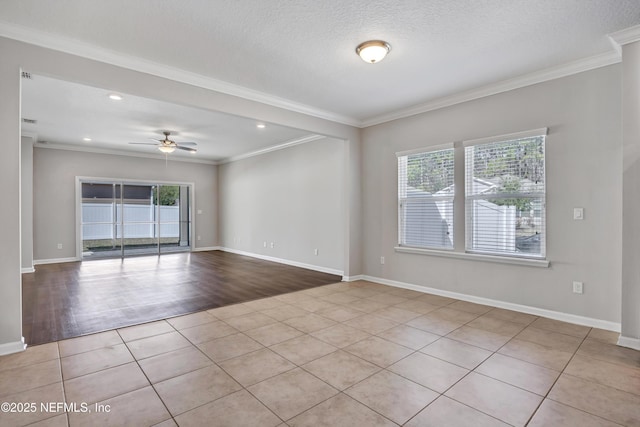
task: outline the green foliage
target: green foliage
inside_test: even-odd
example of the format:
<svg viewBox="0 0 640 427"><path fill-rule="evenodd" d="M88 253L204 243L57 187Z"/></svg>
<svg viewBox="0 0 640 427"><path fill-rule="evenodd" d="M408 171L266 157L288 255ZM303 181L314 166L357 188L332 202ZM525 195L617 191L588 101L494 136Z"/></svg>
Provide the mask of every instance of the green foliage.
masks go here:
<svg viewBox="0 0 640 427"><path fill-rule="evenodd" d="M158 194L159 192L160 206L176 206L180 196L179 191L179 186L168 186L164 185L159 187L159 191L154 191L154 204L158 204Z"/></svg>
<svg viewBox="0 0 640 427"><path fill-rule="evenodd" d="M433 194L453 184L453 169L454 155L453 150L438 151L408 156L407 174L408 176L408 186Z"/></svg>
<svg viewBox="0 0 640 427"><path fill-rule="evenodd" d="M544 177L544 137L533 137L505 143L501 142L476 146L467 150L467 155L473 154L473 176L497 185L490 193L499 194L535 191L536 184L539 184ZM454 153L451 149L407 156L407 186L433 194L453 185L453 173ZM514 198L512 199L492 199L493 204L508 206L514 206L520 211L531 211L531 200L526 198Z"/></svg>
<svg viewBox="0 0 640 427"><path fill-rule="evenodd" d="M544 161L543 140L542 136L510 142L509 144L501 143L489 144L485 146L474 147L474 176L478 178L489 179L507 175L522 179L527 179L537 184L543 178L544 170Z"/></svg>
<svg viewBox="0 0 640 427"><path fill-rule="evenodd" d="M496 205L503 206L515 206L517 210L526 212L531 210L531 200L523 198L514 198L512 199L494 199L490 201ZM501 177L499 191L506 193L516 193L520 190L521 184L518 178L510 176Z"/></svg>
<svg viewBox="0 0 640 427"><path fill-rule="evenodd" d="M534 191L534 187L541 182L544 176L544 150L542 137L535 137L511 142L507 144L503 143L498 143L475 147L473 151L474 171L474 177L486 180L498 185L494 193L517 193L521 191ZM526 198L514 198L512 199L493 199L492 203L503 206L514 206L520 211L531 211L531 200ZM525 181L530 188L522 188Z"/></svg>

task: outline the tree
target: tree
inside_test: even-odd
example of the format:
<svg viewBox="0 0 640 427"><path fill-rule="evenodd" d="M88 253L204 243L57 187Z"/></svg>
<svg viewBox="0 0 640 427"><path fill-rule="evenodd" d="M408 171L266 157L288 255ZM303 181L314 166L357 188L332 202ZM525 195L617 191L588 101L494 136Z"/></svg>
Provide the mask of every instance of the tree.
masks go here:
<svg viewBox="0 0 640 427"><path fill-rule="evenodd" d="M491 201L493 204L501 206L515 206L519 212L531 210L531 200L527 198L515 198L511 199L496 199ZM520 190L521 184L519 179L511 176L506 176L501 179L499 192L508 193L516 193Z"/></svg>
<svg viewBox="0 0 640 427"><path fill-rule="evenodd" d="M407 172L408 186L433 194L446 188L453 184L453 167L454 157L453 150L437 151L408 156Z"/></svg>
<svg viewBox="0 0 640 427"><path fill-rule="evenodd" d="M158 194L159 192L160 206L175 206L180 197L179 186L171 186L163 185L159 187L159 191L154 191L154 204L158 204Z"/></svg>
<svg viewBox="0 0 640 427"><path fill-rule="evenodd" d="M497 194L503 193L517 193L523 190L527 192L535 192L536 188L541 182L544 172L543 137L535 137L510 142L509 144L499 143L489 144L473 150L473 174L475 178L480 178L498 184L493 192ZM492 203L503 206L514 206L520 211L528 211L532 209L530 198L510 198L508 199L493 199ZM524 182L527 182L527 187L523 188Z"/></svg>

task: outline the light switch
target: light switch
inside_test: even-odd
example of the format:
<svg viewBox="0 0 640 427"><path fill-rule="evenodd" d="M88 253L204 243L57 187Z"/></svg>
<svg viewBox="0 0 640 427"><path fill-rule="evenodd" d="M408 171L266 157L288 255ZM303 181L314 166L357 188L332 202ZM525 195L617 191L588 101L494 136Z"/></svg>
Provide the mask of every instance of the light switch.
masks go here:
<svg viewBox="0 0 640 427"><path fill-rule="evenodd" d="M197 212L198 215L201 215L202 214L202 210L198 209Z"/></svg>
<svg viewBox="0 0 640 427"><path fill-rule="evenodd" d="M582 208L574 208L573 219L576 220L583 220L584 218L584 209Z"/></svg>

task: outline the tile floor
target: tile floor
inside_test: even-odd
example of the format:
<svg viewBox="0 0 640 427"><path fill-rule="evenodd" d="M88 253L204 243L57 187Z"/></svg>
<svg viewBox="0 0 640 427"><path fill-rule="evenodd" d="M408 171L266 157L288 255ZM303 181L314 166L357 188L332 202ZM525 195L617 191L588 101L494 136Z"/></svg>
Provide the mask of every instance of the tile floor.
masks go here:
<svg viewBox="0 0 640 427"><path fill-rule="evenodd" d="M13 410L23 408L22 412L0 412L0 426L75 426L126 425L139 426L397 426L640 426L640 352L616 346L617 334L529 315L361 281L335 284L132 327L31 347L22 353L0 357L0 402L9 402ZM70 404L67 411L57 402Z"/></svg>

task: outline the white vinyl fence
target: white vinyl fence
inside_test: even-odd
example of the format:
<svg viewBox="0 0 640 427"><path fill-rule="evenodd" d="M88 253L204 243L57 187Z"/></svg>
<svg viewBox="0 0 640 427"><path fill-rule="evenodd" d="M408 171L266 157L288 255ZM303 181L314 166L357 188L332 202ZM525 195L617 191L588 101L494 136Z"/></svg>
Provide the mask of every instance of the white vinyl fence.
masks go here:
<svg viewBox="0 0 640 427"><path fill-rule="evenodd" d="M407 192L408 197L402 205L403 232L404 241L400 242L406 246L423 247L452 248L453 201L436 201L431 194L418 190L412 189ZM516 206L500 206L485 200L474 200L472 206L473 212L471 228L471 235L466 237L471 240L472 246L475 250L498 252L514 252L516 248Z"/></svg>
<svg viewBox="0 0 640 427"><path fill-rule="evenodd" d="M511 253L516 251L516 206L500 206L485 200L474 200L472 205L473 213L472 235L470 236L472 240L472 248L477 250L497 252L507 252Z"/></svg>
<svg viewBox="0 0 640 427"><path fill-rule="evenodd" d="M156 238L159 232L160 237L180 237L179 206L160 206L160 226L156 222L156 206L148 205L124 204L123 212L124 216L124 229L126 238ZM115 210L113 204L107 203L82 203L82 240L97 240L118 238L122 237L121 213L120 204ZM114 236L114 221L116 225L116 236Z"/></svg>

